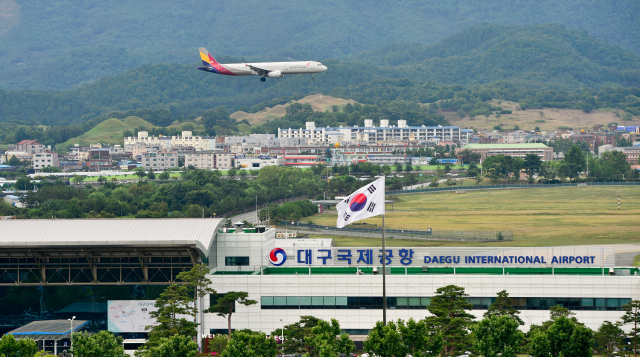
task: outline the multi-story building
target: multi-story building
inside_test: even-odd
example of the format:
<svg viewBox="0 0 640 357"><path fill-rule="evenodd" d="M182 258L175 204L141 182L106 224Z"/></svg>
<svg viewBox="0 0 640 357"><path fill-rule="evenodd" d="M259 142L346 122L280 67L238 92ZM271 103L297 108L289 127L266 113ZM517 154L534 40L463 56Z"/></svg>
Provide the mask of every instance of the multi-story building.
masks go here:
<svg viewBox="0 0 640 357"><path fill-rule="evenodd" d="M452 141L458 143L467 143L473 131L453 126L406 126L406 120L398 120L398 126L389 126L389 120L384 119L380 121L380 127L373 127L373 119L366 119L364 127L337 127L316 128L315 122L307 122L305 129L301 128L297 129L278 129L278 138L284 139L288 138L305 139L312 143L358 143L371 144L391 142L425 142Z"/></svg>
<svg viewBox="0 0 640 357"><path fill-rule="evenodd" d="M152 146L156 146L161 148L161 150L167 150L171 148L171 137L161 136L149 136L147 131L141 131L137 133L137 136L131 137L125 137L124 142L125 148L129 145L142 144Z"/></svg>
<svg viewBox="0 0 640 357"><path fill-rule="evenodd" d="M202 152L189 153L185 155L184 165L187 167L189 166L193 166L199 169L215 170L213 169L222 170L229 170L232 166L233 155L228 152L216 152L200 151Z"/></svg>
<svg viewBox="0 0 640 357"><path fill-rule="evenodd" d="M293 155L285 155L283 159L284 166L301 167L308 167L320 163L324 163L320 160L319 155L299 154L295 154Z"/></svg>
<svg viewBox="0 0 640 357"><path fill-rule="evenodd" d="M523 158L528 154L535 154L539 156L542 161L553 161L553 148L540 143L523 143L519 144L469 144L464 146L461 150L468 149L475 153L481 154L481 160L483 160L490 156L501 154L507 156Z"/></svg>
<svg viewBox="0 0 640 357"><path fill-rule="evenodd" d="M23 140L14 145L10 145L8 148L9 151L25 152L30 154L43 152L46 151L51 151L51 146L46 146L40 143L35 140Z"/></svg>
<svg viewBox="0 0 640 357"><path fill-rule="evenodd" d="M268 166L281 166L284 164L284 160L282 156L258 155L237 155L235 159L235 166L242 169L259 169Z"/></svg>
<svg viewBox="0 0 640 357"><path fill-rule="evenodd" d="M58 154L54 152L45 151L45 152L32 153L32 167L36 170L40 170L46 167L58 167L59 163Z"/></svg>
<svg viewBox="0 0 640 357"><path fill-rule="evenodd" d="M179 159L178 154L173 152L162 151L160 152L151 152L143 154L141 158L141 167L147 170L160 171L166 170L175 167L179 167Z"/></svg>
<svg viewBox="0 0 640 357"><path fill-rule="evenodd" d="M192 131L183 131L181 136L171 136L171 147L193 147L197 151L201 151L216 150L216 137L193 136Z"/></svg>

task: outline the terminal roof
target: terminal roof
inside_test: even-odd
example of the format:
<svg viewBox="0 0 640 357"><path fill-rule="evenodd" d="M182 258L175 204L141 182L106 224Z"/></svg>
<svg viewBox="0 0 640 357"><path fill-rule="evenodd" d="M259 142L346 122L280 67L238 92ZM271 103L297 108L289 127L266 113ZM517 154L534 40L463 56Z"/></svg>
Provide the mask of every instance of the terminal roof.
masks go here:
<svg viewBox="0 0 640 357"><path fill-rule="evenodd" d="M168 247L180 245L187 246L193 246L204 253L208 252L218 228L224 223L224 218L208 219L197 219L183 218L181 219L61 219L43 220L39 219L19 220L0 220L0 248L45 248L84 247L88 248L100 246L139 247Z"/></svg>

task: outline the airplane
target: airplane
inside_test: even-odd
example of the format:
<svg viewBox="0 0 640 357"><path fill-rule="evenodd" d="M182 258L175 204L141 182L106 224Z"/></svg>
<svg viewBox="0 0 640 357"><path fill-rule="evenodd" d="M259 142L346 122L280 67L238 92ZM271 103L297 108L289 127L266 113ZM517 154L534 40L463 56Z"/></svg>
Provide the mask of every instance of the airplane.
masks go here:
<svg viewBox="0 0 640 357"><path fill-rule="evenodd" d="M269 62L257 63L244 63L222 64L218 63L204 47L199 48L201 58L204 66L197 67L198 70L224 75L237 76L256 75L261 76L260 81L266 81L266 77L273 78L282 78L286 74L311 74L313 80L313 74L326 71L327 67L316 61Z"/></svg>

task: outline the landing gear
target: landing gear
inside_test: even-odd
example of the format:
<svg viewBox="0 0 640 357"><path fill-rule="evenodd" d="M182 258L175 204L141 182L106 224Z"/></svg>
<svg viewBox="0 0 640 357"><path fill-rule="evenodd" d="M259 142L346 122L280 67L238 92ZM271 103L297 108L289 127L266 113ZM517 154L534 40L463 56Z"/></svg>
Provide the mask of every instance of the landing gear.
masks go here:
<svg viewBox="0 0 640 357"><path fill-rule="evenodd" d="M312 79L313 81L314 79L314 77L313 73L311 77Z"/></svg>
<svg viewBox="0 0 640 357"><path fill-rule="evenodd" d="M266 80L266 78L265 77L261 77L260 80L260 81L265 82Z"/></svg>

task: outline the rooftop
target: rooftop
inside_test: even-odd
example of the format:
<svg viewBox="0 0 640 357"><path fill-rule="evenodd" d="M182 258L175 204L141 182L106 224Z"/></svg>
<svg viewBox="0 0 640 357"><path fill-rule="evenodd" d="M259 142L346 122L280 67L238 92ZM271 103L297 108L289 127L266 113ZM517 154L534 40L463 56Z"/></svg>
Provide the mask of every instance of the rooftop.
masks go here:
<svg viewBox="0 0 640 357"><path fill-rule="evenodd" d="M548 146L544 144L540 143L520 143L516 144L469 144L465 145L462 149L525 149L544 148L548 148Z"/></svg>

